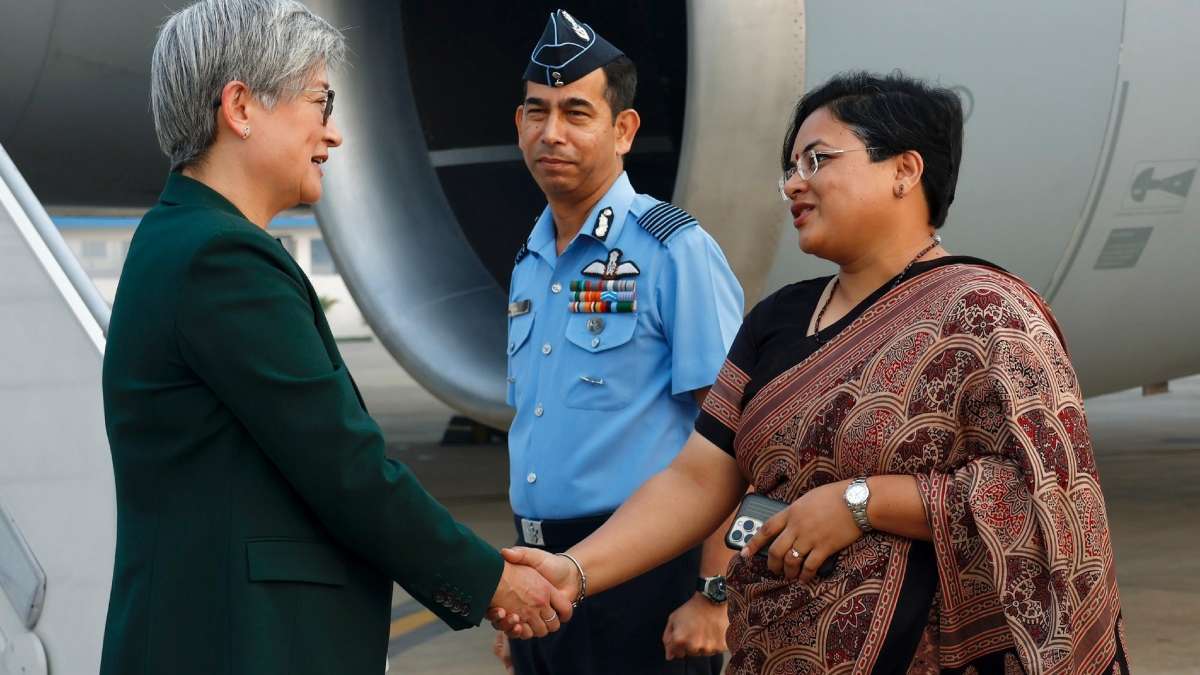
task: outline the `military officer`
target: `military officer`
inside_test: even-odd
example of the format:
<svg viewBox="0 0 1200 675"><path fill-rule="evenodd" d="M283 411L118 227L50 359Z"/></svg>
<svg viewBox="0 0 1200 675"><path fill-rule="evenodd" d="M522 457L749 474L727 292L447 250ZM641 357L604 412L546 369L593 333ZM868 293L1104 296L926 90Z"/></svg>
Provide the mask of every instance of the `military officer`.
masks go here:
<svg viewBox="0 0 1200 675"><path fill-rule="evenodd" d="M510 432L510 497L520 543L559 552L590 534L649 477L667 466L682 447L698 412L698 402L714 380L742 318L743 293L718 245L689 213L669 203L636 192L622 166L641 122L632 104L637 82L634 62L578 18L561 9L553 13L525 71L526 92L515 118L523 158L548 203L517 255L508 303L508 402L517 410ZM571 623L550 637L511 644L511 662L518 674L719 672L726 625L722 579L730 555L717 532L705 546L624 585L581 603ZM498 637L497 652L504 658L504 639Z"/></svg>

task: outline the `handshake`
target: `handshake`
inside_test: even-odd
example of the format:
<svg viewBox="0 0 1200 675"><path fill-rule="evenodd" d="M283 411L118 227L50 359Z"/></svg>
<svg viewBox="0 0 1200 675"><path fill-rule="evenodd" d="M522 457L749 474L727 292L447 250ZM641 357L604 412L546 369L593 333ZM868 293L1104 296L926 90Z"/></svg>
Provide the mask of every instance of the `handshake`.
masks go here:
<svg viewBox="0 0 1200 675"><path fill-rule="evenodd" d="M555 555L539 549L518 547L503 549L504 567L498 587L491 601L487 617L494 627L512 638L525 639L544 636L559 629L562 624L570 620L574 607L582 597L584 589L583 569L565 555Z"/></svg>

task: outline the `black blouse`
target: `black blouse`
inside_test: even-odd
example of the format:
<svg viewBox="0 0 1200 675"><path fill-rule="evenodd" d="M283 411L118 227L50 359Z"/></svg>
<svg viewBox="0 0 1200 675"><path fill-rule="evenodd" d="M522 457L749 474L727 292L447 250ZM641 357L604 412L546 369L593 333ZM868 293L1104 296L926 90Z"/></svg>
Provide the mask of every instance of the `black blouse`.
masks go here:
<svg viewBox="0 0 1200 675"><path fill-rule="evenodd" d="M741 404L742 408L766 385L781 374L809 357L823 344L829 341L890 290L900 275L889 280L836 322L825 327L813 335L806 335L813 315L824 291L831 279L830 275L787 285L760 301L745 318L726 358L751 378L745 389ZM701 411L695 423L696 431L733 456L735 431L730 429L706 412ZM948 264L976 264L1001 269L995 264L970 256L946 256L925 262L916 263L908 271L906 279Z"/></svg>

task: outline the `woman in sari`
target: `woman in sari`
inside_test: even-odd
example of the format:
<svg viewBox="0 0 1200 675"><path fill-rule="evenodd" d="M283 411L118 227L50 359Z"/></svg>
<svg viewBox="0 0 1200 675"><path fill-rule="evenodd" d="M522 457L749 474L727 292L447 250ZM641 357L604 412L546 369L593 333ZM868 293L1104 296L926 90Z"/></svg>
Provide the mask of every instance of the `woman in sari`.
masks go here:
<svg viewBox="0 0 1200 675"><path fill-rule="evenodd" d="M687 445L673 464L646 484L595 534L560 557L521 548L504 552L508 561L529 564L579 601L693 547L734 508L747 487L790 506L769 520L728 570L730 673L1123 673L1128 671L1107 520L1080 392L1060 331L1044 301L1026 283L985 260L948 254L937 235L954 196L962 145L962 108L954 93L899 75L855 73L836 77L799 101L784 146L781 191L790 204L802 250L838 264L838 274L789 285L761 301L747 316ZM817 570L836 553L834 572L820 577Z"/></svg>

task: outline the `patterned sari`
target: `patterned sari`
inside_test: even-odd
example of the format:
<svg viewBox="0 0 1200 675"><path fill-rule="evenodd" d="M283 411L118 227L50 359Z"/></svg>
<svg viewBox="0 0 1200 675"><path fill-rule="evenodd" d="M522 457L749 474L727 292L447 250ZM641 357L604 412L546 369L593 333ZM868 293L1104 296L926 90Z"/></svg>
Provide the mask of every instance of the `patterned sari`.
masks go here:
<svg viewBox="0 0 1200 675"><path fill-rule="evenodd" d="M874 531L842 551L835 574L806 585L771 575L762 559L733 561L729 572L731 673L1095 673L1126 672L1119 601L1106 514L1077 381L1057 326L1042 299L1020 280L1000 270L972 264L945 264L909 280L883 295L827 343L743 400L750 376L728 360L704 404L704 412L732 431L737 465L760 494L791 503L816 486L863 475L902 474L915 475L933 533L933 545ZM907 628L915 639L897 648L897 629Z"/></svg>

